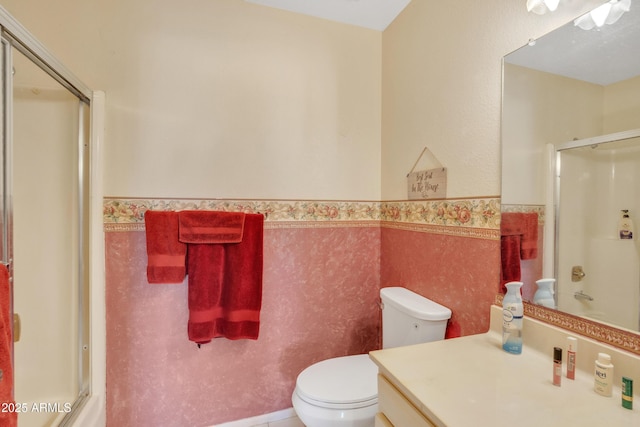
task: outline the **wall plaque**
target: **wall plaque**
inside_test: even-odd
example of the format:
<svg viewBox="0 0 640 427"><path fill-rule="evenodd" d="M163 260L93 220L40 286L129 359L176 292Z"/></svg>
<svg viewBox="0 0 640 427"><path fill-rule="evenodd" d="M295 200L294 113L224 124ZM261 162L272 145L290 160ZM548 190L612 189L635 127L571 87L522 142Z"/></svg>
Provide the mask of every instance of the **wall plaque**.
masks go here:
<svg viewBox="0 0 640 427"><path fill-rule="evenodd" d="M443 167L439 168L413 172L412 172L407 175L408 185L408 197L410 200L423 199L446 198L447 172L446 168Z"/></svg>

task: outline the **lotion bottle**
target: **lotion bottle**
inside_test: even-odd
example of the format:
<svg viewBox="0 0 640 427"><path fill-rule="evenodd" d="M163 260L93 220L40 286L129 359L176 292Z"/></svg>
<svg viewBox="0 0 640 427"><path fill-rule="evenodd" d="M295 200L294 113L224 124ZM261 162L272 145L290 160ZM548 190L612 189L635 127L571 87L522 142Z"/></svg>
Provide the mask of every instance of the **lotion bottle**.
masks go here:
<svg viewBox="0 0 640 427"><path fill-rule="evenodd" d="M503 300L503 348L506 352L514 354L521 354L522 350L522 338L523 306L521 292L522 282L510 282L505 285L507 292Z"/></svg>
<svg viewBox="0 0 640 427"><path fill-rule="evenodd" d="M577 359L577 351L578 343L577 338L573 337L567 337L567 364L566 375L568 379L575 380L575 375Z"/></svg>
<svg viewBox="0 0 640 427"><path fill-rule="evenodd" d="M619 223L619 238L625 240L633 239L633 223L628 213L628 210L621 210L621 217Z"/></svg>
<svg viewBox="0 0 640 427"><path fill-rule="evenodd" d="M612 397L613 373L614 367L611 361L610 355L605 353L598 353L598 358L595 363L594 380L594 388L595 392L603 396L608 397Z"/></svg>

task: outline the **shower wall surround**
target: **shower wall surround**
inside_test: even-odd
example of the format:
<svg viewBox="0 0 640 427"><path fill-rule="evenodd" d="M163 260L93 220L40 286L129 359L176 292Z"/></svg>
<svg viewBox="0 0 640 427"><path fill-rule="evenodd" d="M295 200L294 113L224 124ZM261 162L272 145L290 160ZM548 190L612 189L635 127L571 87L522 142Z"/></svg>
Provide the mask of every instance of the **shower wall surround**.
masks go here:
<svg viewBox="0 0 640 427"><path fill-rule="evenodd" d="M495 198L399 202L258 200L131 199L105 199L107 338L107 425L158 426L211 425L289 408L296 375L308 365L329 357L366 352L379 348L380 322L378 295L381 286L405 286L453 309L450 335L467 335L487 331L489 307L497 292L499 256L499 200ZM265 213L263 297L260 338L256 341L217 339L199 349L187 339L187 285L150 285L146 280L146 252L143 216L146 209L165 210L203 209Z"/></svg>

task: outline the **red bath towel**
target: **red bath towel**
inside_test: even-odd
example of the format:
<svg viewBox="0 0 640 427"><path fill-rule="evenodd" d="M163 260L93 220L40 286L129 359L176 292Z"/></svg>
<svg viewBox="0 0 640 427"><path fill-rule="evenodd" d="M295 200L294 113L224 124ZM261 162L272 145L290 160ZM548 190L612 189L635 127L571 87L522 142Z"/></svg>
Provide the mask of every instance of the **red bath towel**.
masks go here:
<svg viewBox="0 0 640 427"><path fill-rule="evenodd" d="M197 211L182 211L179 215L179 241L186 243L210 244L221 243L237 243L242 241L245 217L245 213L239 212Z"/></svg>
<svg viewBox="0 0 640 427"><path fill-rule="evenodd" d="M187 269L189 280L188 299L189 311L188 334L190 340L200 344L206 343L217 337L225 337L229 339L258 339L259 323L262 295L263 240L263 214L245 214L242 231L242 241L237 243L224 242L216 227L209 227L212 231L212 239L218 243L188 243ZM232 213L222 212L201 211L200 219L210 216L212 224L225 224L226 229L232 224L239 225L231 216L225 222L220 216L228 216ZM199 232L193 235L198 242L209 240L205 233ZM225 233L231 238L238 233L228 229Z"/></svg>
<svg viewBox="0 0 640 427"><path fill-rule="evenodd" d="M538 250L538 217L537 213L524 213L523 215L524 231L521 243L521 259L525 260L537 258Z"/></svg>
<svg viewBox="0 0 640 427"><path fill-rule="evenodd" d="M504 285L510 281L521 281L520 235L501 236L501 286L500 290L504 293L507 291Z"/></svg>
<svg viewBox="0 0 640 427"><path fill-rule="evenodd" d="M536 259L538 250L537 246L538 240L538 217L537 213L517 213L508 212L501 214L501 236L505 236L520 235L519 257L524 260L529 259Z"/></svg>
<svg viewBox="0 0 640 427"><path fill-rule="evenodd" d="M13 394L13 385L12 350L13 335L12 334L12 318L10 308L10 297L9 274L6 267L0 264L0 369L2 372L2 378L0 381L0 402L4 409L7 402L9 404L14 403ZM17 412L4 410L0 412L0 426L14 427L17 426Z"/></svg>
<svg viewBox="0 0 640 427"><path fill-rule="evenodd" d="M167 211L146 211L144 216L145 222L146 237L148 261L147 268L147 278L149 283L182 283L184 279L186 272L185 258L187 245L179 241L179 218L177 212Z"/></svg>

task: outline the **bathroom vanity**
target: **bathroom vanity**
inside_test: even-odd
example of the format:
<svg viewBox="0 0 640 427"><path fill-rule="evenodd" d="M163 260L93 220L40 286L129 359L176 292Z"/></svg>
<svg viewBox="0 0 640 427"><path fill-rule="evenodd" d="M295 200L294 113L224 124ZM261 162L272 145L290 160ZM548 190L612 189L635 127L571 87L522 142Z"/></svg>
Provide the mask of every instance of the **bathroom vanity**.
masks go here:
<svg viewBox="0 0 640 427"><path fill-rule="evenodd" d="M640 426L640 400L637 392L640 388L640 357L584 337L573 335L562 329L525 317L523 329L524 346L521 356L504 352L501 347L502 307L492 306L489 333L417 345L374 351L369 355L379 368L379 412L376 419L376 426L416 427L429 426L465 427L473 425L492 426L601 426L605 425L628 426ZM614 366L614 389L612 397L603 397L593 392L593 367L598 352L605 352L611 355ZM566 379L566 341L567 336L576 336L578 343L576 380ZM636 382L634 409L621 408L621 392L620 385L622 376L630 377ZM560 387L553 385L553 346L563 347L563 375Z"/></svg>

